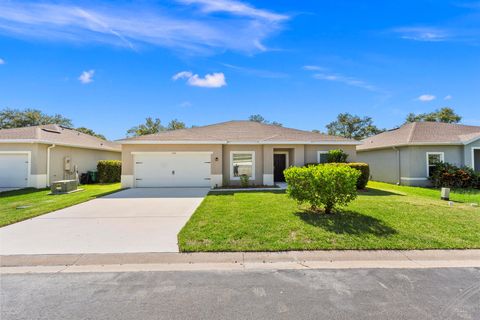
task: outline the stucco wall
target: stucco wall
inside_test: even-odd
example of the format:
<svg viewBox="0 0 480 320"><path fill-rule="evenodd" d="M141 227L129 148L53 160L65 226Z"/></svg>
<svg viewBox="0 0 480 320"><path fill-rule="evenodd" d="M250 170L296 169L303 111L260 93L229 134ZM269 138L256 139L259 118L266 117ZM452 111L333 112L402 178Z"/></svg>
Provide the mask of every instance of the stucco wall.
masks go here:
<svg viewBox="0 0 480 320"><path fill-rule="evenodd" d="M474 170L480 171L480 159L477 158L480 157L480 139L469 144L464 147L464 153L465 165L469 167L473 167L472 158L472 150L478 150L473 154L475 158L474 162L475 166Z"/></svg>
<svg viewBox="0 0 480 320"><path fill-rule="evenodd" d="M205 151L212 152L212 158L211 162L212 170L212 174L222 174L222 163L223 159L222 152L222 145L152 145L130 145L122 145L122 175L133 175L133 156L130 152L182 152Z"/></svg>
<svg viewBox="0 0 480 320"><path fill-rule="evenodd" d="M317 163L317 151L327 151L336 149L340 149L347 153L348 157L347 162L353 162L357 161L356 152L356 145L305 145L305 156L304 154L305 163Z"/></svg>
<svg viewBox="0 0 480 320"><path fill-rule="evenodd" d="M50 180L51 182L64 179L75 178L75 174L69 175L64 169L64 161L65 157L69 157L71 160L71 169L73 173L74 164L77 166L79 174L89 171L96 171L98 161L103 160L121 160L121 152L114 152L91 149L87 149L70 147L56 146L50 150ZM45 149L43 153L46 154L47 147L45 144Z"/></svg>
<svg viewBox="0 0 480 320"><path fill-rule="evenodd" d="M224 157L223 166L223 176L224 184L231 185L239 185L241 181L237 180L231 179L230 172L230 168L231 164L230 157L231 152L238 151L255 151L255 179L251 180L251 183L259 185L263 184L264 162L263 163L264 154L263 145L223 145L223 153ZM272 163L274 162L272 157Z"/></svg>
<svg viewBox="0 0 480 320"><path fill-rule="evenodd" d="M402 185L425 186L430 184L427 178L427 152L444 152L444 161L458 165L463 165L464 161L463 150L463 146L410 146L397 148L400 152L400 176ZM391 183L397 183L399 178L398 161L398 156L397 151L391 148L383 149L365 151L359 151L357 155L358 161L368 163L370 167L371 177L372 180L381 181Z"/></svg>
<svg viewBox="0 0 480 320"><path fill-rule="evenodd" d="M396 150L390 149L381 149L379 150L375 150L359 152L357 154L357 161L369 164L370 170L370 177L372 180L385 182L392 183L397 183L399 178L398 167L398 155Z"/></svg>
<svg viewBox="0 0 480 320"><path fill-rule="evenodd" d="M409 152L407 160L409 164L408 171L402 174L402 177L405 173L407 177L419 177L427 178L427 167L426 156L427 152L444 152L444 161L453 164L460 166L464 165L463 152L463 146L411 146L407 148Z"/></svg>

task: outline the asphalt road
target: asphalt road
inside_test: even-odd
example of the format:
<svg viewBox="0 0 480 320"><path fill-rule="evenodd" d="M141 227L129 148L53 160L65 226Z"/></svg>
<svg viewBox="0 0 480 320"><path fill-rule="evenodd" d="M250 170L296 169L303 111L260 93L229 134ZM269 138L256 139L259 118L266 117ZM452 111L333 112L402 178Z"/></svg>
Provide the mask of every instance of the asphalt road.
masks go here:
<svg viewBox="0 0 480 320"><path fill-rule="evenodd" d="M377 269L331 270L246 271L210 272L146 272L47 274L15 274L1 276L1 311L0 316L1 320L40 319L116 319L210 319L413 319L480 319L480 268L451 268L447 269Z"/></svg>

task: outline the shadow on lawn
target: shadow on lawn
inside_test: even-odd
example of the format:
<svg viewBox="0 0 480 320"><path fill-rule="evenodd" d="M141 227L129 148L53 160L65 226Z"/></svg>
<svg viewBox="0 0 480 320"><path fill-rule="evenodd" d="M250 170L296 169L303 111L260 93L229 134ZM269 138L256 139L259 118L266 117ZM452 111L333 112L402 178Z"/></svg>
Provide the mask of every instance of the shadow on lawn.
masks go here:
<svg viewBox="0 0 480 320"><path fill-rule="evenodd" d="M338 211L333 214L326 214L308 211L294 213L301 219L309 224L337 234L343 234L358 235L369 234L381 237L386 237L397 233L397 231L387 225L382 221L372 217L353 211Z"/></svg>
<svg viewBox="0 0 480 320"><path fill-rule="evenodd" d="M377 189L367 188L363 190L359 190L358 193L359 196L365 195L366 196L404 196L406 195L402 193L398 193L384 190Z"/></svg>

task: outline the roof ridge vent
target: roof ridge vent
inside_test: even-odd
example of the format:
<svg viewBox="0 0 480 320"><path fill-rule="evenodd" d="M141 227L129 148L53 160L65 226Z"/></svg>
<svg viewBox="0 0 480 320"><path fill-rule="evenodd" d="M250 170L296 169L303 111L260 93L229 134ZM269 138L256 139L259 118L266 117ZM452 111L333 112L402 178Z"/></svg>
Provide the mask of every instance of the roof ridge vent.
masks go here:
<svg viewBox="0 0 480 320"><path fill-rule="evenodd" d="M60 134L62 130L61 127L56 124L51 124L42 128L41 130L48 132Z"/></svg>

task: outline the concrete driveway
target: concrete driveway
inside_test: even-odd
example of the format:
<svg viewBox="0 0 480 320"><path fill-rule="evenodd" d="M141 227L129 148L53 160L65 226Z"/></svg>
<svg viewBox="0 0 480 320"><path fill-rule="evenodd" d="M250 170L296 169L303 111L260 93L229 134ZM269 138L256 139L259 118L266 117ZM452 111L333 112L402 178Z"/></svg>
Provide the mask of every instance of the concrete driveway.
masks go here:
<svg viewBox="0 0 480 320"><path fill-rule="evenodd" d="M0 228L0 255L35 254L97 253L167 252L178 252L177 235L206 195L210 189L206 188L139 188L125 190L117 193L57 211L15 224Z"/></svg>

